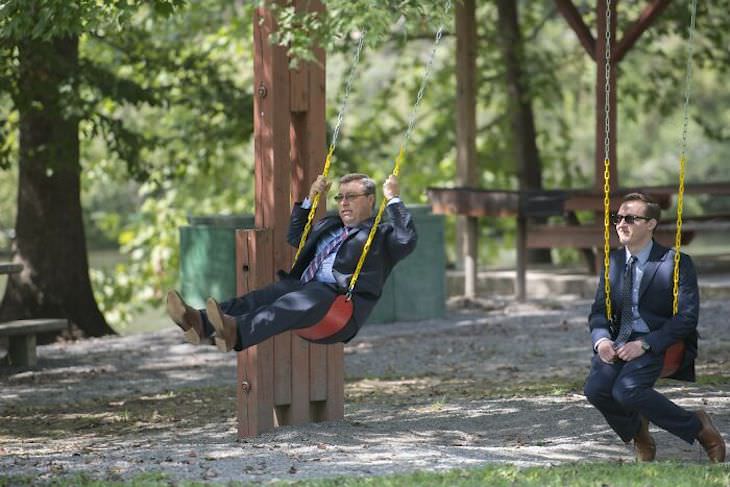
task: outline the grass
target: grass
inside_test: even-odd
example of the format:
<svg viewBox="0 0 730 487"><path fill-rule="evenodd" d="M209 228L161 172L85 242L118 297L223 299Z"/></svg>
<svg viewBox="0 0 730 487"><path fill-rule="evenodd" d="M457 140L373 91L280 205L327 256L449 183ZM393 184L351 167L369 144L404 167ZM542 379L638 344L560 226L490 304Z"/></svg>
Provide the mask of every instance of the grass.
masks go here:
<svg viewBox="0 0 730 487"><path fill-rule="evenodd" d="M730 465L696 465L671 462L660 462L649 464L641 464L609 462L594 463L576 463L547 467L534 467L522 468L511 465L495 465L472 469L459 469L442 472L431 472L419 471L414 473L373 477L343 477L315 480L267 482L273 486L328 487L363 487L368 486L391 487L422 486L450 486L539 487L587 486L594 487L676 487L683 486L726 487L730 485ZM225 482L227 483L174 481L163 474L148 473L123 481L119 479L109 479L97 480L80 474L41 482L29 477L0 477L0 487L44 485L48 486L109 487L118 486L147 487L166 487L173 485L181 487L205 486L245 486L254 484L243 481Z"/></svg>

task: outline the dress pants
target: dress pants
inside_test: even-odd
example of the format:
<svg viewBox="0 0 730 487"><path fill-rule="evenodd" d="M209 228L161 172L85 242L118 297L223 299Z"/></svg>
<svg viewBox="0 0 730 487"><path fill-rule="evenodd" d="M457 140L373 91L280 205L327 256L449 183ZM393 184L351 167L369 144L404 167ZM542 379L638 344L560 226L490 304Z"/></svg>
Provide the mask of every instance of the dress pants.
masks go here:
<svg viewBox="0 0 730 487"><path fill-rule="evenodd" d="M660 375L663 364L664 355L649 352L629 362L618 361L608 364L603 362L596 353L593 358L591 369L586 381L584 392L587 398L604 416L611 427L624 442L630 442L640 430L640 416L689 443L693 443L701 429L701 423L695 414L680 407L652 388Z"/></svg>
<svg viewBox="0 0 730 487"><path fill-rule="evenodd" d="M237 342L234 349L239 351L262 342L269 338L285 331L308 327L317 323L325 316L337 294L336 286L312 280L304 285L299 279L285 278L260 289L254 290L244 295L219 303L222 312L235 318L237 326ZM213 330L204 309L202 313L206 336L212 335Z"/></svg>

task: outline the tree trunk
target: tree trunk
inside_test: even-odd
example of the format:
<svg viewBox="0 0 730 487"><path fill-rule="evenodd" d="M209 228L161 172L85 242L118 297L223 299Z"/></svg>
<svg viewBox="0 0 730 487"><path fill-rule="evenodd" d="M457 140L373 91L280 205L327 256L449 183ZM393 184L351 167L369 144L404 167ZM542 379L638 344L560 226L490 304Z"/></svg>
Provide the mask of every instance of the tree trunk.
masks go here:
<svg viewBox="0 0 730 487"><path fill-rule="evenodd" d="M542 190L542 165L536 141L536 132L530 94L525 84L522 66L523 58L522 40L518 19L517 2L510 0L498 0L498 29L506 72L505 78L509 102L509 117L512 130L512 145L518 167L518 174L520 190ZM529 249L527 256L528 263L547 263L551 262L549 249Z"/></svg>
<svg viewBox="0 0 730 487"><path fill-rule="evenodd" d="M78 38L73 36L46 41L29 40L19 44L19 95L16 101L20 114L19 182L14 260L23 264L26 269L20 274L10 276L0 310L0 320L49 317L67 318L88 336L98 336L114 333L97 307L91 288L80 198L79 119L77 110Z"/></svg>

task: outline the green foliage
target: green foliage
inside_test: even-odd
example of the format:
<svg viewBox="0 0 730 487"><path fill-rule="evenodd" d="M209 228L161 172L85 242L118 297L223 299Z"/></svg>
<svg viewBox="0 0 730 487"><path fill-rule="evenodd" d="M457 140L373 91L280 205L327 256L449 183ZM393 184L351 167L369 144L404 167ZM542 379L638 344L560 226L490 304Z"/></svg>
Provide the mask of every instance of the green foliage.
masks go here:
<svg viewBox="0 0 730 487"><path fill-rule="evenodd" d="M18 44L30 36L45 39L67 35L80 35L78 89L62 99L80 118L83 199L88 236L96 247L119 246L128 258L113 269L92 271L97 298L112 323L123 323L133 310L160 300L160 290L175 284L177 277L177 228L185 222L185 216L196 211L251 211L252 154L245 152L252 132L251 59L251 26L250 7L221 0L203 0L187 4L179 0L158 0L153 2L39 1L33 3L8 1L0 5L0 54L6 54L0 61L0 167L12 168L17 157L17 122ZM0 228L12 228L12 212L2 212ZM13 173L6 173L0 186L17 181Z"/></svg>
<svg viewBox="0 0 730 487"><path fill-rule="evenodd" d="M122 30L130 21L141 6L146 5L157 15L164 16L172 14L176 8L184 4L184 0L107 0L103 1L93 0L4 0L0 5L0 38L21 41L28 38L47 39L103 30Z"/></svg>
<svg viewBox="0 0 730 487"><path fill-rule="evenodd" d="M274 44L287 47L293 65L302 60L314 60L312 52L315 46L321 46L330 51L350 45L349 38L366 34L368 46L375 47L390 40L395 32L407 38L409 30L405 26L415 27L421 32L427 30L436 30L436 26L443 24L450 24L452 16L453 0L390 0L384 1L364 0L331 0L323 2L326 6L325 16L317 12L298 11L293 5L277 4L258 0L254 2L258 8L267 3L276 19L278 28L269 39Z"/></svg>

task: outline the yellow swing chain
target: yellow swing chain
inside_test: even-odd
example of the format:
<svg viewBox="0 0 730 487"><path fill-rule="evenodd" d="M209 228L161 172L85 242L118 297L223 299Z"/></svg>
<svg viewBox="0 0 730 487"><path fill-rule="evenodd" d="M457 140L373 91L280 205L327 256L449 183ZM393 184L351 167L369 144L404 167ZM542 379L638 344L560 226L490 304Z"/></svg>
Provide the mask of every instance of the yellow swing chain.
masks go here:
<svg viewBox="0 0 730 487"><path fill-rule="evenodd" d="M365 32L363 29L351 65L350 71L346 80L344 93L330 145L326 157L322 173L322 177L327 177L339 135L340 130L344 117L347 108L347 104L355 71L359 63L361 52L364 46ZM301 236L298 248L293 259L292 268L294 267L308 238L320 199L320 194L316 193L312 202L306 223Z"/></svg>
<svg viewBox="0 0 730 487"><path fill-rule="evenodd" d="M687 52L688 50L686 68L684 97L683 116L680 151L679 170L679 184L678 189L677 212L673 277L673 314L677 314L678 310L679 288L679 273L682 219L684 190L685 184L687 139L688 117L688 110L690 98L692 75L692 63L697 4L697 0L692 0L690 8L691 12Z"/></svg>
<svg viewBox="0 0 730 487"><path fill-rule="evenodd" d="M692 76L692 63L697 4L697 0L691 0L691 15L689 33L687 62L686 66L682 132L680 152L676 231L675 236L675 248L673 278L673 314L678 313L679 273L683 203L686 169L686 158L688 115ZM605 116L604 125L605 129L604 150L605 157L604 168L604 288L607 320L611 320L611 306L609 273L610 229L610 193L609 126L609 103L610 87L609 83L610 71L610 21L611 17L610 0L606 2L606 45L605 68Z"/></svg>
<svg viewBox="0 0 730 487"><path fill-rule="evenodd" d="M608 321L612 321L612 317L611 288L609 276L610 254L610 140L610 84L611 66L610 62L611 50L611 0L606 0L605 30L605 82L604 89L605 93L604 110L604 228L604 287L606 314Z"/></svg>
<svg viewBox="0 0 730 487"><path fill-rule="evenodd" d="M442 38L445 25L442 23L439 27L434 41L417 96L416 101L411 110L408 126L395 161L392 175L397 177L400 172L400 168L405 156L406 147L411 136L416 121L417 111L421 101L427 84L432 74L432 69L436 52ZM350 297L358 279L365 260L372 244L375 234L380 223L387 203L384 197L380 205L362 252L350 282L347 294ZM452 4L451 0L447 0L445 11L448 14L451 10Z"/></svg>

